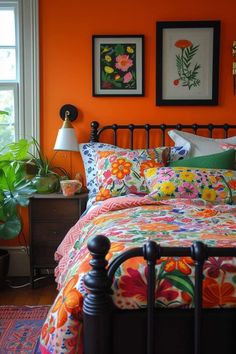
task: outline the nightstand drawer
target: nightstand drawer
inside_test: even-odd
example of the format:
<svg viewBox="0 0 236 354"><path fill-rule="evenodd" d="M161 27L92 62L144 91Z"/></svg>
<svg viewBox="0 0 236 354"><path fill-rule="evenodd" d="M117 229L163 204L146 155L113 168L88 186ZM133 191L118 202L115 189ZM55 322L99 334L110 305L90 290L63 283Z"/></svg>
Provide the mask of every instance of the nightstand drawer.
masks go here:
<svg viewBox="0 0 236 354"><path fill-rule="evenodd" d="M54 248L58 246L60 242L61 242L72 225L72 223L42 223L36 222L33 224L32 231L32 246L35 247L39 246L40 247L44 245L49 246L54 246Z"/></svg>
<svg viewBox="0 0 236 354"><path fill-rule="evenodd" d="M31 282L33 288L34 286L34 278L39 275L42 269L54 269L57 263L54 260L54 255L57 249L69 230L79 219L86 207L87 197L87 193L85 192L66 198L61 193L43 194L37 194L32 196L29 207L30 227L30 260Z"/></svg>
<svg viewBox="0 0 236 354"><path fill-rule="evenodd" d="M69 218L71 222L71 220L78 220L79 216L79 206L77 200L69 199L70 200L64 199L51 200L49 199L46 200L42 199L37 199L37 203L33 200L31 207L31 214L33 220L48 221L52 221L65 220Z"/></svg>
<svg viewBox="0 0 236 354"><path fill-rule="evenodd" d="M58 263L54 260L55 248L56 247L52 247L44 246L46 247L35 248L31 251L33 251L32 255L34 258L34 267L37 268L39 267L44 268L54 268L57 264Z"/></svg>

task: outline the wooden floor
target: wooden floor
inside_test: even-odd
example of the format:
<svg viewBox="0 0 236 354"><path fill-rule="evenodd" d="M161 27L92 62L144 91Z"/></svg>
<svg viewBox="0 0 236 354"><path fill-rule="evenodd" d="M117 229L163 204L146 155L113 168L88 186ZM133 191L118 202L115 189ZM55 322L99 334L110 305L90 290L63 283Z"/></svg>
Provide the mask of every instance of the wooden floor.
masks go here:
<svg viewBox="0 0 236 354"><path fill-rule="evenodd" d="M52 304L57 294L56 285L53 279L44 279L41 281L37 282L37 287L34 289L31 288L31 284L24 287L14 288L9 287L12 286L20 286L28 283L28 279L23 278L11 280L10 281L9 285L4 286L4 288L0 289L0 305L48 305Z"/></svg>

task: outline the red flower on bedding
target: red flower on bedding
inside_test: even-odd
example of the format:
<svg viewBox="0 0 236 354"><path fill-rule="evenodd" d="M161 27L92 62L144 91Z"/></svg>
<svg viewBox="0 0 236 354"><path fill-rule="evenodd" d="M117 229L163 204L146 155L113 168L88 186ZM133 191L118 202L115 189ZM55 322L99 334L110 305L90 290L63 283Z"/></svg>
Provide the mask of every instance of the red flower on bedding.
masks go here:
<svg viewBox="0 0 236 354"><path fill-rule="evenodd" d="M216 280L212 278L206 278L203 282L203 306L207 308L218 307L218 306L222 307L226 304L236 304L236 297L234 296L233 296L235 291L233 285L227 282L223 282L219 285Z"/></svg>
<svg viewBox="0 0 236 354"><path fill-rule="evenodd" d="M236 190L236 180L230 180L228 183L230 187L232 190Z"/></svg>
<svg viewBox="0 0 236 354"><path fill-rule="evenodd" d="M161 263L164 261L165 262L164 266L164 270L167 272L171 272L177 269L182 273L186 275L192 274L191 273L191 266L194 265L194 261L189 257L164 257L160 259L162 260L157 261L157 264Z"/></svg>
<svg viewBox="0 0 236 354"><path fill-rule="evenodd" d="M127 297L136 297L141 301L145 301L147 297L147 284L144 280L139 271L128 267L127 272L130 275L125 275L120 278L120 282L119 286L121 290L122 294L122 296Z"/></svg>
<svg viewBox="0 0 236 354"><path fill-rule="evenodd" d="M45 344L47 345L49 339L51 334L55 331L54 322L53 318L51 316L49 322L47 322L43 325L42 332L42 338Z"/></svg>
<svg viewBox="0 0 236 354"><path fill-rule="evenodd" d="M156 290L156 294L155 295L156 299L163 298L164 298L169 302L175 300L178 296L178 291L172 290L171 291L172 285L168 280L164 279L159 284Z"/></svg>
<svg viewBox="0 0 236 354"><path fill-rule="evenodd" d="M61 327L62 326L66 323L68 317L68 313L73 314L74 317L78 317L77 316L82 307L83 298L79 291L75 288L76 283L77 285L78 279L78 275L74 275L76 276L72 277L63 290L62 295L59 296L56 301L52 309L52 312L57 312L57 328Z"/></svg>
<svg viewBox="0 0 236 354"><path fill-rule="evenodd" d="M232 273L236 273L236 266L233 266L235 265L229 263L225 263L225 261L233 259L230 257L209 257L209 258L204 264L204 270L207 270L207 274L209 277L216 278L220 275L220 270L224 272L224 273L228 272Z"/></svg>

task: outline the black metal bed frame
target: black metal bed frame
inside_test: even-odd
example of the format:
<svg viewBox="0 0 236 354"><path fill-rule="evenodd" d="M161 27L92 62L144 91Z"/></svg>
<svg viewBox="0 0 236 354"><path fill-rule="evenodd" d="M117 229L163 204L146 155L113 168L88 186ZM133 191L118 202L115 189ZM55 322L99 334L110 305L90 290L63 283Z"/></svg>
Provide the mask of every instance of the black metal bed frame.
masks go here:
<svg viewBox="0 0 236 354"><path fill-rule="evenodd" d="M149 241L142 247L134 248L125 252L112 261L109 266L105 258L110 248L110 240L106 237L98 234L87 244L92 257L90 264L92 268L85 278L85 283L88 293L85 297L83 308L84 334L84 354L91 354L205 354L231 354L236 353L236 308L208 309L202 308L202 291L203 267L205 260L209 257L236 257L236 248L209 247L199 241L195 242L191 247L163 247L153 241ZM155 309L155 269L156 261L162 257L182 257L180 256L191 257L195 262L195 276L194 309ZM119 310L113 304L111 296L111 288L114 275L119 266L127 259L142 256L148 263L147 310ZM196 133L198 129L208 129L211 137L214 129L223 129L227 138L229 129L235 129L236 125L216 125L212 124L206 125L167 125L163 124L159 125L110 125L99 129L98 122L91 122L91 141L97 142L102 132L108 129L113 131L115 144L117 140L117 131L125 129L130 132L131 149L133 146L133 133L135 129L145 129L147 136L146 144L149 148L149 129L159 129L162 133L162 143L167 130L172 129L191 129ZM171 327L172 332L168 333ZM183 341L180 336L184 336Z"/></svg>

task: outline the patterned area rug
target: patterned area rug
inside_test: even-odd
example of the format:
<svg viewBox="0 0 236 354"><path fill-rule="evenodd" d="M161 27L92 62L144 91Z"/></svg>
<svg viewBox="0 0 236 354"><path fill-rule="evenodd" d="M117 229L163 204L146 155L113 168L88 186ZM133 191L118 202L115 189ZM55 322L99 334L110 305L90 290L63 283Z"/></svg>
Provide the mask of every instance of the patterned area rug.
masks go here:
<svg viewBox="0 0 236 354"><path fill-rule="evenodd" d="M50 306L0 306L0 354L11 354L16 353L27 354L38 353L38 340L40 332Z"/></svg>

